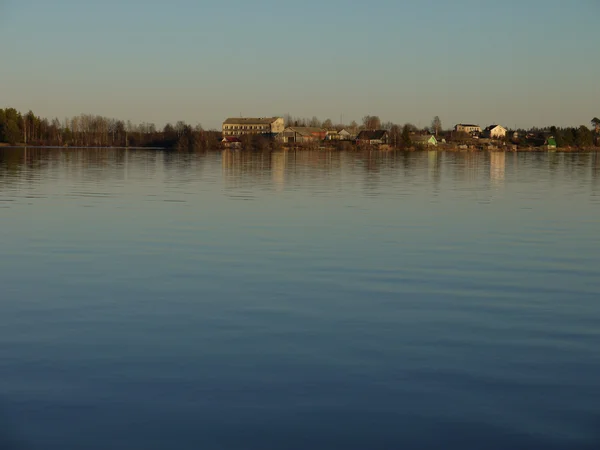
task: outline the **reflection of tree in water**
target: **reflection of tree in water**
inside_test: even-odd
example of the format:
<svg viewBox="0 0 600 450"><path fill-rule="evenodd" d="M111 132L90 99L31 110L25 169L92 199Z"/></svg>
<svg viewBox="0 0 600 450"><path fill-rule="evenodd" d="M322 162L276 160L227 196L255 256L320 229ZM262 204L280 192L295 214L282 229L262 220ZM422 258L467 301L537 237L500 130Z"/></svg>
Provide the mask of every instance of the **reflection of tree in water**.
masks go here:
<svg viewBox="0 0 600 450"><path fill-rule="evenodd" d="M381 162L382 156L380 152L372 150L374 151L364 151L361 155L363 159L365 172L369 175L375 175L380 173L381 167Z"/></svg>
<svg viewBox="0 0 600 450"><path fill-rule="evenodd" d="M558 173L558 170L560 166L561 160L561 154L557 152L549 152L548 155L548 165L549 175L550 179L555 179Z"/></svg>
<svg viewBox="0 0 600 450"><path fill-rule="evenodd" d="M162 157L162 163L166 179L171 182L186 183L198 180L202 174L208 154L208 152L196 152L192 153L186 152L161 151Z"/></svg>
<svg viewBox="0 0 600 450"><path fill-rule="evenodd" d="M4 177L8 178L17 174L21 171L25 162L24 158L25 156L23 149L0 149L0 177Z"/></svg>
<svg viewBox="0 0 600 450"><path fill-rule="evenodd" d="M584 153L574 152L565 155L565 171L571 179L583 179L587 177L588 173L588 169L592 163L592 155L588 153Z"/></svg>
<svg viewBox="0 0 600 450"><path fill-rule="evenodd" d="M97 148L23 148L21 149L4 149L0 151L0 176L10 181L28 181L37 183L41 179L54 179L59 176L59 172L71 180L96 183L105 183L112 180L122 180L126 178L125 172L128 165L133 169L133 175L139 178L146 179L155 177L157 170L157 150L136 150ZM25 176L24 180L18 180L19 176Z"/></svg>
<svg viewBox="0 0 600 450"><path fill-rule="evenodd" d="M596 152L592 154L591 168L592 183L595 191L598 186L600 186L600 153Z"/></svg>
<svg viewBox="0 0 600 450"><path fill-rule="evenodd" d="M342 155L339 151L317 150L300 150L288 152L285 171L285 183L292 186L303 186L308 185L311 190L321 191L323 185L330 185L337 182L340 178L342 174Z"/></svg>
<svg viewBox="0 0 600 450"><path fill-rule="evenodd" d="M360 154L363 162L364 175L363 190L365 191L365 195L370 196L376 196L380 194L381 174L381 153L375 150L371 151L367 150Z"/></svg>
<svg viewBox="0 0 600 450"><path fill-rule="evenodd" d="M411 152L402 152L402 162L404 170L405 177L409 176L414 175L414 172L416 160L415 153Z"/></svg>
<svg viewBox="0 0 600 450"><path fill-rule="evenodd" d="M453 167L453 175L455 180L467 182L466 181L472 182L479 179L482 172L485 170L485 174L487 177L487 171L490 163L485 159L489 156L479 152L467 151L465 152L460 152L452 153L451 163Z"/></svg>

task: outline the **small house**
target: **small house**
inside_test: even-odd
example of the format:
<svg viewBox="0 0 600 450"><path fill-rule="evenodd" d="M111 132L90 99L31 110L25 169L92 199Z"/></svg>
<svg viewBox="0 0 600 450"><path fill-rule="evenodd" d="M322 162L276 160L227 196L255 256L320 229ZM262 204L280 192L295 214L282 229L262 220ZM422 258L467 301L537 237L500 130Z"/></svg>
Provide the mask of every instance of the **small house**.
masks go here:
<svg viewBox="0 0 600 450"><path fill-rule="evenodd" d="M484 131L484 135L492 139L503 139L505 138L507 133L507 129L500 125L498 125L494 124L487 127Z"/></svg>
<svg viewBox="0 0 600 450"><path fill-rule="evenodd" d="M306 143L326 140L327 132L325 129L316 127L286 127L277 137L278 140L283 143Z"/></svg>
<svg viewBox="0 0 600 450"><path fill-rule="evenodd" d="M224 147L227 148L240 148L241 146L241 142L239 138L234 136L225 136L221 141Z"/></svg>
<svg viewBox="0 0 600 450"><path fill-rule="evenodd" d="M389 132L386 130L362 130L358 135L356 139L358 145L359 144L375 145L382 144L389 144Z"/></svg>
<svg viewBox="0 0 600 450"><path fill-rule="evenodd" d="M415 145L426 146L437 146L438 142L435 136L431 135L417 135L412 137L411 136L412 141Z"/></svg>
<svg viewBox="0 0 600 450"><path fill-rule="evenodd" d="M327 140L340 140L340 136L338 130L333 129L331 130L327 130L326 139Z"/></svg>
<svg viewBox="0 0 600 450"><path fill-rule="evenodd" d="M551 136L547 138L546 144L548 149L555 149L557 148L557 144L556 139L552 136Z"/></svg>
<svg viewBox="0 0 600 450"><path fill-rule="evenodd" d="M339 138L341 140L351 140L353 135L348 131L344 129L343 129L338 132Z"/></svg>
<svg viewBox="0 0 600 450"><path fill-rule="evenodd" d="M344 129L340 130L333 129L327 131L326 140L352 140L352 134L348 131Z"/></svg>

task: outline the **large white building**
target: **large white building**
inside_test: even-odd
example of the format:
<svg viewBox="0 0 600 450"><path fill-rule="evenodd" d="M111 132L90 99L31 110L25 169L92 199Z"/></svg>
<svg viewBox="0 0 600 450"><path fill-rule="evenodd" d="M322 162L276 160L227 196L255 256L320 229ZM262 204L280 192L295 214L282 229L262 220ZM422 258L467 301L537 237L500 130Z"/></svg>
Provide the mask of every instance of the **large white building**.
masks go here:
<svg viewBox="0 0 600 450"><path fill-rule="evenodd" d="M478 134L482 132L482 128L478 125L472 124L459 124L455 125L455 131L458 132L463 132L469 134L477 133Z"/></svg>
<svg viewBox="0 0 600 450"><path fill-rule="evenodd" d="M250 134L262 134L275 136L284 130L284 119L280 117L272 117L268 118L229 118L224 121L222 127L222 132L224 137L232 136L237 137Z"/></svg>

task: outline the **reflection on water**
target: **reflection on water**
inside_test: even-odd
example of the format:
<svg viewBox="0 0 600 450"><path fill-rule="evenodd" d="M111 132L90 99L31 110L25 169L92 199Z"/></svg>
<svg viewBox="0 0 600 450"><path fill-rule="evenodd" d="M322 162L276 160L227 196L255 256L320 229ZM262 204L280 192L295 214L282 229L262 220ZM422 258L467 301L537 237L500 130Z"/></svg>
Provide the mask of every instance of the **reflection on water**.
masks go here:
<svg viewBox="0 0 600 450"><path fill-rule="evenodd" d="M506 152L492 152L490 155L490 178L493 185L497 186L503 184L505 172Z"/></svg>
<svg viewBox="0 0 600 450"><path fill-rule="evenodd" d="M310 151L263 153L228 151L197 154L142 150L0 149L0 318L0 449L17 441L32 449L152 449L457 448L597 449L599 435L600 311L600 166L598 154L467 152L342 152Z"/></svg>
<svg viewBox="0 0 600 450"><path fill-rule="evenodd" d="M212 153L187 154L183 153L119 149L50 149L28 148L24 149L1 149L0 154L0 182L6 187L12 182L29 180L32 184L40 176L51 178L58 175L81 178L90 183L101 183L108 180L120 182L127 181L131 175L134 180L153 180L160 175L182 183L193 182L192 169L206 171L205 175L222 176L226 189L240 189L257 187L280 190L300 179L321 182L325 179L342 183L345 175L363 173L361 183L364 193L375 194L383 179L386 185L390 176L418 183L424 183L423 170L428 167L429 183L437 190L443 180L448 187L457 183L476 183L485 190L485 177L489 175L489 187L499 188L504 184L508 164L513 170L524 164L530 170L557 181L576 179L582 182L589 180L597 181L600 177L600 156L596 153L549 153L457 152L430 151L421 153L385 152L368 151L360 153L313 151L258 153L226 150L220 154ZM221 161L221 171L216 171L214 165Z"/></svg>

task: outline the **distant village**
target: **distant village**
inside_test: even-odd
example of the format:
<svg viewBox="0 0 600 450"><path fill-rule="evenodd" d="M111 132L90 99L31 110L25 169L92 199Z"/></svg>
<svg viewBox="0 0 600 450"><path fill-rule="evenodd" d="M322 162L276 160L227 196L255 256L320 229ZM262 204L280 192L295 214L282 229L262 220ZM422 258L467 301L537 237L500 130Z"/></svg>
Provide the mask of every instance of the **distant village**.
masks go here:
<svg viewBox="0 0 600 450"><path fill-rule="evenodd" d="M378 119L372 121L372 125L380 126L370 127L369 115L363 121L365 125L346 127L300 126L286 125L286 120L282 117L267 117L251 118L243 117L226 119L222 125L222 143L225 148L243 148L253 137L260 136L266 137L288 147L298 147L332 143L346 143L361 146L375 146L379 148L410 148L414 149L442 147L459 149L502 150L517 150L522 143L530 147L553 150L558 147L557 139L551 129L525 131L510 130L499 124L492 124L483 128L477 124L461 123L455 125L452 130L446 131L442 130L439 118L435 117L431 128L419 129L411 125L382 127ZM585 140L591 146L600 144L598 137L600 124L595 123L595 133L585 127L589 135Z"/></svg>
<svg viewBox="0 0 600 450"><path fill-rule="evenodd" d="M289 115L270 117L231 117L223 121L220 129L205 129L199 124L194 126L181 121L158 128L152 123L135 124L129 121L89 114L83 114L62 120L39 117L31 111L24 114L13 108L0 109L0 147L13 146L106 147L170 149L181 151L211 151L229 148L261 151L303 148L320 148L346 150L375 148L379 150L415 150L433 148L444 150L538 150L588 151L600 148L600 119L594 117L590 122L592 126L566 127L550 127L527 129L510 129L500 124L491 124L484 127L472 122L457 123L451 129L443 128L440 118L435 116L428 127L417 127L409 123L402 125L381 121L378 116L365 115L360 125L354 121L344 125L341 117L337 126L329 119L322 122L315 116L311 119L295 118Z"/></svg>

